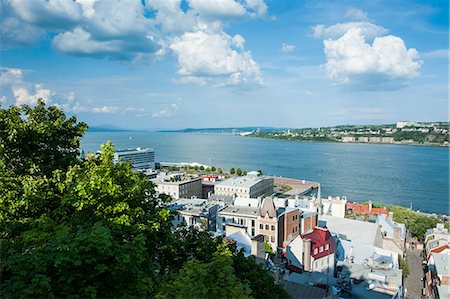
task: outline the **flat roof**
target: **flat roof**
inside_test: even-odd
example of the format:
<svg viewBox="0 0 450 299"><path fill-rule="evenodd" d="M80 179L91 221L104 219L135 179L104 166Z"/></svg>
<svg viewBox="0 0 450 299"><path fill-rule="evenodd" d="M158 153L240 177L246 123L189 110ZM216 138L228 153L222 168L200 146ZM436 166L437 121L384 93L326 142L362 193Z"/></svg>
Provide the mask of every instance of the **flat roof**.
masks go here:
<svg viewBox="0 0 450 299"><path fill-rule="evenodd" d="M177 181L174 182L170 181L165 181L160 178L158 178L150 180L156 184L176 185L180 185L188 183L195 181L201 181L201 178L195 178L187 180Z"/></svg>
<svg viewBox="0 0 450 299"><path fill-rule="evenodd" d="M449 258L450 254L446 253L437 253L433 252L432 254L433 260L434 258L434 263L436 270L439 275L450 276L449 265Z"/></svg>
<svg viewBox="0 0 450 299"><path fill-rule="evenodd" d="M250 207L240 206L227 206L222 209L219 211L225 213L243 215L258 216L259 212L259 208Z"/></svg>
<svg viewBox="0 0 450 299"><path fill-rule="evenodd" d="M129 153L136 152L145 152L154 151L154 149L152 148L142 148L138 147L138 148L119 149L114 152L118 153L122 153L131 152Z"/></svg>
<svg viewBox="0 0 450 299"><path fill-rule="evenodd" d="M249 188L261 181L265 179L267 179L267 177L259 177L255 178L248 176L235 176L237 177L232 177L226 180L219 182L216 183L217 186L229 186L236 187Z"/></svg>
<svg viewBox="0 0 450 299"><path fill-rule="evenodd" d="M332 233L339 236L339 238L358 243L371 245L375 245L375 241L377 232L378 225L375 223L366 222L362 221L339 217L326 215L319 215L319 223L325 225L329 230Z"/></svg>

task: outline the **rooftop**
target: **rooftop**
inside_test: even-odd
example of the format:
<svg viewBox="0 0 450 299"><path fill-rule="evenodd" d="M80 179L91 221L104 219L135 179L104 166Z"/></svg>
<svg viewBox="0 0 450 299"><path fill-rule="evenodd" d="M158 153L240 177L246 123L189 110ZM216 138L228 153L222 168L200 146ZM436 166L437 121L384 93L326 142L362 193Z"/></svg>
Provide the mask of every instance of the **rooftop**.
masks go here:
<svg viewBox="0 0 450 299"><path fill-rule="evenodd" d="M226 180L216 183L216 185L221 186L227 186L236 187L249 188L266 178L267 177L253 177L246 175L248 176L240 176L232 177Z"/></svg>
<svg viewBox="0 0 450 299"><path fill-rule="evenodd" d="M446 253L434 253L434 252L430 255L432 255L434 262L434 266L436 270L436 271L439 275L450 276L449 263L449 258L450 254Z"/></svg>
<svg viewBox="0 0 450 299"><path fill-rule="evenodd" d="M137 148L119 149L114 152L119 153L129 153L146 152L151 152L155 150L151 148L143 148L137 147Z"/></svg>
<svg viewBox="0 0 450 299"><path fill-rule="evenodd" d="M152 179L151 181L156 184L174 185L180 185L196 181L201 181L201 178L195 178L178 181L166 181L162 178L155 178L157 179Z"/></svg>
<svg viewBox="0 0 450 299"><path fill-rule="evenodd" d="M341 239L363 244L376 245L375 242L377 231L378 225L374 223L367 222L333 216L325 215L320 215L319 220L319 225L321 226L326 225L330 232L336 235Z"/></svg>
<svg viewBox="0 0 450 299"><path fill-rule="evenodd" d="M227 206L220 210L220 212L225 213L241 215L258 216L259 214L259 208L252 207L238 206Z"/></svg>

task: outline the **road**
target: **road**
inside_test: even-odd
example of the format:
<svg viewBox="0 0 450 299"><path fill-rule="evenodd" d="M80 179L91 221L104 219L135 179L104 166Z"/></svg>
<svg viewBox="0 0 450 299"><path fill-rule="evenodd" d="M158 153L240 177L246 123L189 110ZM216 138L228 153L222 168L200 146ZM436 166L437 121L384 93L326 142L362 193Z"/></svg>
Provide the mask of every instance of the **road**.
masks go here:
<svg viewBox="0 0 450 299"><path fill-rule="evenodd" d="M420 279L424 277L422 266L421 250L408 248L406 251L406 258L409 269L409 275L405 278L406 298L409 299L420 299L422 294L423 285L423 281Z"/></svg>

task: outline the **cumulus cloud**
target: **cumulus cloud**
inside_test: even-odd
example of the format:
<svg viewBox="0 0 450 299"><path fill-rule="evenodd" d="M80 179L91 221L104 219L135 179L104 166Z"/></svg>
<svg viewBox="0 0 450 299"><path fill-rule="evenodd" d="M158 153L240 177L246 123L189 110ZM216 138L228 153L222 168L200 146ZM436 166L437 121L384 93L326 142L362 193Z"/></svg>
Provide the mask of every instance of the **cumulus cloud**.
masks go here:
<svg viewBox="0 0 450 299"><path fill-rule="evenodd" d="M357 8L351 7L346 11L346 15L344 15L348 18L358 20L367 20L369 19L367 13Z"/></svg>
<svg viewBox="0 0 450 299"><path fill-rule="evenodd" d="M168 117L174 115L178 109L178 105L175 103L173 103L168 106L152 114L152 117L156 118L161 117Z"/></svg>
<svg viewBox="0 0 450 299"><path fill-rule="evenodd" d="M97 113L115 113L117 112L119 108L116 106L103 106L101 107L94 107L92 110L92 112Z"/></svg>
<svg viewBox="0 0 450 299"><path fill-rule="evenodd" d="M288 44L286 43L282 43L281 47L281 51L284 53L288 53L294 51L296 47L295 46L295 45Z"/></svg>
<svg viewBox="0 0 450 299"><path fill-rule="evenodd" d="M327 27L318 24L314 29L314 37L323 38L324 52L327 60L323 67L328 77L339 84L346 85L352 88L366 90L392 90L401 88L407 85L409 80L420 75L419 71L422 64L419 53L413 48L407 48L404 42L399 36L387 35L388 30L371 22L351 22L347 23L340 23Z"/></svg>
<svg viewBox="0 0 450 299"><path fill-rule="evenodd" d="M242 49L245 41L242 36L238 35L232 37L225 33L208 33L201 31L189 32L174 40L170 47L177 55L180 68L177 72L182 76L203 78L218 77L223 77L227 78L227 84L234 85L244 83L255 84L262 84L262 78L259 67L253 59L250 52Z"/></svg>
<svg viewBox="0 0 450 299"><path fill-rule="evenodd" d="M178 73L181 77L179 81L214 82L217 86L253 83L259 84L261 80L260 71L250 52L244 49L245 40L239 33L231 36L225 32L225 25L236 18L263 17L267 15L267 6L263 0L224 0L218 1L188 0L184 2L180 0L130 0L126 1L112 0L76 0L72 1L48 0L25 1L21 0L0 0L3 8L8 11L7 18L2 19L2 36L7 40L2 42L2 47L13 47L19 45L28 46L36 43L45 36L50 36L54 49L70 55L115 60L125 60L140 63L159 58L170 50L177 55L180 68ZM218 53L204 53L218 49ZM220 84L218 76L225 81Z"/></svg>
<svg viewBox="0 0 450 299"><path fill-rule="evenodd" d="M378 36L383 35L388 33L387 29L381 26L374 24L370 22L349 22L345 23L338 23L334 25L327 27L321 24L317 25L313 28L313 36L316 38L331 39L335 39L341 37L351 29L358 28L363 36L366 38L371 39Z"/></svg>
<svg viewBox="0 0 450 299"><path fill-rule="evenodd" d="M49 103L53 94L51 90L45 87L41 84L35 84L31 89L23 87L12 86L12 93L16 100L16 106L24 105L24 104L33 106L37 104L39 99L42 99L45 103Z"/></svg>
<svg viewBox="0 0 450 299"><path fill-rule="evenodd" d="M81 20L82 14L82 9L80 5L74 1L48 0L35 0L31 1L17 0L10 0L10 4L20 18L26 22L40 27L45 29L52 30L66 29L70 28Z"/></svg>
<svg viewBox="0 0 450 299"><path fill-rule="evenodd" d="M0 74L0 85L5 88L1 90L10 90L11 94L15 99L15 103L17 106L25 104L29 105L33 105L37 104L38 99L42 99L44 102L49 103L53 94L54 94L50 89L46 88L41 84L31 84L25 81L24 80L23 71L19 69L3 68Z"/></svg>

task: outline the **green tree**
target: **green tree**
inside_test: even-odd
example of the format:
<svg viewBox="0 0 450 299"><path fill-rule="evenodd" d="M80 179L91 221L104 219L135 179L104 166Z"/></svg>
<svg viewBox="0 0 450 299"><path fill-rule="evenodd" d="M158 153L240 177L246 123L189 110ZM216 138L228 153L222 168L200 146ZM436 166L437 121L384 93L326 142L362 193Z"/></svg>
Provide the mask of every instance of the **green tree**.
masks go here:
<svg viewBox="0 0 450 299"><path fill-rule="evenodd" d="M402 277L405 278L409 275L409 267L406 261L399 255L398 258L399 268L402 269Z"/></svg>
<svg viewBox="0 0 450 299"><path fill-rule="evenodd" d="M247 173L247 170L244 170L242 173L244 176L247 175L248 171Z"/></svg>
<svg viewBox="0 0 450 299"><path fill-rule="evenodd" d="M246 281L251 289L251 293L252 297L257 298L265 298L269 297L274 298L290 298L289 294L287 293L281 285L275 284L273 277L269 276L265 270L262 264L257 264L254 256L246 257L242 251L233 256L233 267L235 271L235 275L242 281Z"/></svg>
<svg viewBox="0 0 450 299"><path fill-rule="evenodd" d="M200 166L199 169L200 170L202 171L205 170L204 166Z"/></svg>
<svg viewBox="0 0 450 299"><path fill-rule="evenodd" d="M61 110L53 106L46 109L45 104L42 100L39 100L37 106L33 109L26 105L19 107L12 106L7 109L0 109L0 172L8 171L12 175L33 174L41 174L50 176L53 171L57 169L66 169L78 159L80 142L82 136L87 128L86 123L77 123L76 117L67 118Z"/></svg>
<svg viewBox="0 0 450 299"><path fill-rule="evenodd" d="M176 278L170 283L165 286L158 295L159 298L247 298L251 298L250 294L251 290L247 284L240 281L234 273L232 255L228 248L221 245L218 250L214 255L211 261L207 263L202 263L195 260L190 260L186 262Z"/></svg>
<svg viewBox="0 0 450 299"><path fill-rule="evenodd" d="M213 165L211 168L211 171L215 172L216 170L216 169Z"/></svg>
<svg viewBox="0 0 450 299"><path fill-rule="evenodd" d="M260 174L258 175L263 175L263 171L261 170L256 171Z"/></svg>
<svg viewBox="0 0 450 299"><path fill-rule="evenodd" d="M233 168L230 169L230 174L235 174L235 169Z"/></svg>
<svg viewBox="0 0 450 299"><path fill-rule="evenodd" d="M159 207L159 202L164 199L154 200L154 186L142 174L131 171L131 165L127 163L113 164L113 149L111 144L107 142L98 158L68 167L66 174L59 170L55 171L52 177L29 180L27 176L23 178L24 191L18 199L33 206L35 200L46 205L45 197L56 203L35 211L34 217L29 217L25 223L23 218L15 216L10 210L15 208L10 200L3 200L0 209L1 215L8 215L8 219L2 219L2 248L9 254L2 257L1 266L2 273L1 282L3 295L18 297L65 297L70 296L93 297L122 297L149 296L157 290L158 277L155 272L158 268L158 241L162 236L170 233L169 211ZM6 185L0 180L1 195L18 187Z"/></svg>
<svg viewBox="0 0 450 299"><path fill-rule="evenodd" d="M242 174L242 170L239 168L237 168L236 173L237 175L241 176Z"/></svg>
<svg viewBox="0 0 450 299"><path fill-rule="evenodd" d="M223 172L221 168L218 168L217 171L219 174L223 174L221 173Z"/></svg>

